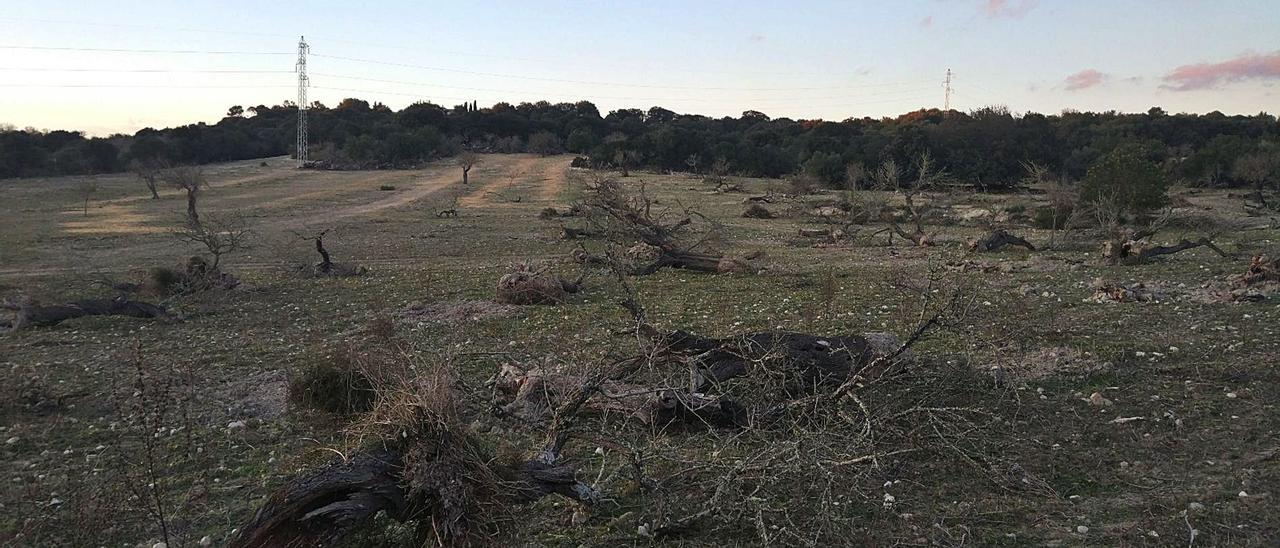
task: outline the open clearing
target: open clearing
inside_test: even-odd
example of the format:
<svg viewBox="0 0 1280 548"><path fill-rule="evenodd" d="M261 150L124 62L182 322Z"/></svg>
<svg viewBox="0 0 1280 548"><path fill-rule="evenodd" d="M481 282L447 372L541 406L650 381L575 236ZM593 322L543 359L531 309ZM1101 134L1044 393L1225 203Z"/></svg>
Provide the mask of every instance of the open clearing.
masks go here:
<svg viewBox="0 0 1280 548"><path fill-rule="evenodd" d="M924 457L887 461L873 472L875 483L835 511L861 524L849 542L870 544L1087 545L1272 545L1280 532L1274 497L1280 496L1280 409L1280 311L1275 300L1239 304L1173 296L1155 303L1089 303L1093 279L1147 283L1186 292L1240 272L1249 252L1278 249L1280 231L1270 228L1231 231L1218 237L1237 261L1198 248L1141 266L1108 265L1098 260L1097 239L1081 237L1048 251L967 255L957 243L982 231L959 221L936 227L951 242L932 249L885 245L881 237L856 246L817 247L796 236L798 228L816 226L800 199L773 205L781 219L742 219L742 198L782 186L778 180L742 180L746 193L715 193L696 176L637 173L623 181L645 184L664 204L691 206L722 223L728 252L764 251L764 273L710 275L669 269L634 280L654 324L717 336L772 329L827 333L908 332L918 319L888 284L895 275L970 260L981 306L966 337L943 333L914 348L917 353L964 356L973 368L996 368L1011 378L981 389L1002 425L995 434L1003 469L1014 465L1030 489L995 481L987 462L947 468ZM321 343L353 339L353 329L414 303L490 300L496 280L516 261L547 258L567 278L581 270L567 258L576 245L559 238L569 219L539 219L540 209L565 205L582 190L566 156L485 155L462 186L460 169L447 161L418 170L369 172L297 171L288 158L210 166L201 212L239 212L251 220L256 246L225 261L248 287L216 296L196 295L169 302L187 321L167 325L117 317L85 318L0 338L0 366L5 373L0 541L16 545L130 545L158 538L149 521L91 493L111 451L138 451L114 434L116 408L131 385L138 350L150 362L178 364L192 372L193 417L187 427L208 461L207 469L170 479L185 536L224 542L285 476L333 457L337 419L290 407L284 394L292 371L319 358ZM185 199L173 190L152 201L134 175L99 175L85 214L74 178L0 181L0 293L55 302L110 293L92 283L99 278L138 279L152 266L177 264L196 251L167 234L180 222ZM566 361L595 359L608 346L635 343L613 332L626 325L607 273L595 272L568 305L487 313L452 330L427 322L404 328L423 355L451 356L467 386L482 386L505 356ZM572 507L552 497L529 506L504 534L520 544L579 546L638 542L636 528L653 509L637 493L615 493L583 522L572 524ZM314 252L293 231L326 229L333 258L371 267L364 277L301 280L288 267L315 262ZM1207 216L1244 218L1225 191L1180 192L1180 210ZM527 449L538 436L492 418L484 423L496 443ZM962 195L958 204L995 210L1040 199L1027 195ZM758 543L757 531L743 530L738 537L686 535L672 540L690 545ZM591 472L602 465L591 444L574 444L569 454ZM762 511L805 511L809 500L757 501ZM690 460L698 460L696 431L660 434L689 442ZM837 280L834 298L824 303L818 289L827 274ZM1039 245L1049 232L1019 227L1016 231ZM457 203L457 217L436 216ZM1109 403L1089 402L1095 392Z"/></svg>

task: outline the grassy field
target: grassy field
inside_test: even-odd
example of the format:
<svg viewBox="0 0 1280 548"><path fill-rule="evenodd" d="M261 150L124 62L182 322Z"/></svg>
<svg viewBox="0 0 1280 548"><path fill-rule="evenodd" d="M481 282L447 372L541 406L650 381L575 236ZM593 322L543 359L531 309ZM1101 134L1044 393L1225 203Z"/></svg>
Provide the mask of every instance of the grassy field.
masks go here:
<svg viewBox="0 0 1280 548"><path fill-rule="evenodd" d="M760 274L705 274L668 270L634 280L653 324L721 337L772 329L828 334L911 331L920 311L890 282L942 270L972 286L978 308L959 328L936 333L913 349L929 360L968 367L966 393L991 419L982 427L984 458L970 459L967 450L922 452L865 466L854 484L828 483L821 497L807 484L783 501L750 494L724 501L726 521L662 540L686 545L798 544L808 532L787 531L791 516L829 514L831 530L813 536L870 545L1273 545L1280 536L1277 390L1280 386L1280 298L1242 304L1211 298L1204 284L1224 284L1253 252L1280 250L1280 231L1244 214L1226 191L1177 191L1175 214L1238 227L1217 237L1235 261L1200 248L1138 266L1109 265L1099 260L1097 236L1076 232L1051 250L967 254L959 243L983 230L959 218L962 211L1031 210L1042 194L948 196L954 216L938 220L939 247L891 246L868 225L848 244L820 247L797 235L797 228L822 226L808 213L824 194L769 205L779 219L743 219L743 197L787 188L780 180L741 180L745 193L716 193L697 176L636 173L627 184L644 183L663 206L690 206L722 224L723 248L732 253L764 252ZM166 302L186 319L173 324L114 317L86 318L0 337L4 389L0 542L16 546L152 544L162 535L131 489L151 489L130 463L145 463L148 445L195 455L162 476L174 538L224 543L284 477L334 456L345 419L293 406L287 396L290 377L345 344L369 344L364 326L416 304L492 299L495 281L520 260L545 260L567 278L580 272L559 232L576 219L540 219L540 210L578 198L588 174L570 168L568 156L487 155L462 186L460 170L448 162L413 171L345 172L297 171L287 158L209 166L201 212L242 214L252 223L254 248L225 258L227 270L245 281L237 290L173 298ZM198 250L173 238L186 203L173 189L154 201L132 174L98 176L86 209L77 178L0 180L0 294L56 302L112 294L98 280L141 280L150 267L177 265ZM586 291L560 307L524 307L472 321L402 323L398 329L421 359L456 367L464 392L483 400L484 382L504 360L581 365L637 343L615 332L627 325L619 288L604 271L587 271ZM728 432L654 432L614 419L598 431L665 454L650 471L673 480L660 500L612 478L600 484L609 500L576 517L574 504L552 496L518 510L493 543L567 546L651 543L636 527L712 496L705 488L723 468L683 468L677 463L722 462L726 446L744 453L768 439L726 441ZM475 404L466 422L503 453L530 449L541 439L542 429L495 418ZM317 259L297 234L324 229L335 260L367 265L367 276L307 280L291 269ZM1088 301L1095 278L1162 288L1158 302L1102 303ZM160 433L138 434L128 411L147 395L191 404L168 413ZM568 455L591 477L628 466L621 454L589 442L570 444ZM173 386L137 385L139 371L177 371ZM1014 231L1041 245L1050 233L1013 223ZM456 204L458 217L436 216ZM1089 402L1095 392L1110 403Z"/></svg>

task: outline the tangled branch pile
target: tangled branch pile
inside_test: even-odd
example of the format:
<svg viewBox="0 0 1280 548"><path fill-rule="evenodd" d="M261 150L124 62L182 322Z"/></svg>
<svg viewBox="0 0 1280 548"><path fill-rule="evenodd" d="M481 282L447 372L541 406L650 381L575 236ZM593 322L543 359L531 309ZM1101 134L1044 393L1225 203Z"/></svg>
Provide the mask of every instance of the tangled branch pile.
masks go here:
<svg viewBox="0 0 1280 548"><path fill-rule="evenodd" d="M550 273L546 266L536 266L530 263L521 263L511 272L501 277L498 282L495 293L495 301L502 304L525 305L536 305L540 304L553 305L563 303L570 294L578 293L581 289L582 277L575 281L565 280Z"/></svg>
<svg viewBox="0 0 1280 548"><path fill-rule="evenodd" d="M623 269L633 275L647 275L664 268L678 268L704 272L735 272L753 270L748 258L728 257L714 248L719 236L719 226L699 213L688 209L677 211L658 207L658 200L649 196L642 183L634 194L627 192L617 180L609 178L598 178L586 187L590 195L582 204L596 233L602 234L611 245L626 250L629 264ZM609 258L591 254L583 250L574 254L580 262L591 264L606 264L611 262Z"/></svg>

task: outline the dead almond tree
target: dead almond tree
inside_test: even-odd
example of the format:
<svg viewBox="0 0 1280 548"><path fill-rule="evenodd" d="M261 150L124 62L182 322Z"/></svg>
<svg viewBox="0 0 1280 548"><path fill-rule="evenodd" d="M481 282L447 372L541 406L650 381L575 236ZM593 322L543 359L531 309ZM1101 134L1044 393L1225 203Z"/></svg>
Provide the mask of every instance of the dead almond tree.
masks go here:
<svg viewBox="0 0 1280 548"><path fill-rule="evenodd" d="M202 190L208 187L202 168L191 166L178 166L162 172L161 177L169 186L185 191L187 204L187 225L193 229L198 228L201 222L197 208L197 202Z"/></svg>
<svg viewBox="0 0 1280 548"><path fill-rule="evenodd" d="M462 181L464 185L469 185L469 171L481 161L478 155L470 151L464 151L458 155L457 160L458 164L462 170L463 179Z"/></svg>
<svg viewBox="0 0 1280 548"><path fill-rule="evenodd" d="M914 177L913 181L904 181L900 167L891 159L884 162L876 172L877 183L881 188L894 191L903 197L907 214L905 221L910 225L911 231L905 230L896 219L891 221L893 232L919 246L936 246L936 232L925 232L924 222L931 206L919 200L927 198L927 193L947 180L947 174L935 166L929 153L922 153L916 161Z"/></svg>
<svg viewBox="0 0 1280 548"><path fill-rule="evenodd" d="M134 160L130 163L130 168L144 184L150 193L153 199L159 199L158 188L158 180L167 167L161 162L148 160L144 161Z"/></svg>
<svg viewBox="0 0 1280 548"><path fill-rule="evenodd" d="M92 195L98 190L96 182L92 177L82 177L77 183L77 189L83 201L83 215L87 216L88 203Z"/></svg>
<svg viewBox="0 0 1280 548"><path fill-rule="evenodd" d="M174 236L180 241L202 245L212 258L212 262L209 266L210 270L218 270L223 256L246 248L252 233L243 216L236 214L227 214L223 215L208 215L205 221L187 225L174 231Z"/></svg>
<svg viewBox="0 0 1280 548"><path fill-rule="evenodd" d="M308 234L292 232L297 240L313 242L315 250L320 256L321 260L310 268L310 275L318 277L335 276L354 276L362 274L366 271L364 267L352 264L335 262L324 244L324 239L333 229L325 229L318 232Z"/></svg>

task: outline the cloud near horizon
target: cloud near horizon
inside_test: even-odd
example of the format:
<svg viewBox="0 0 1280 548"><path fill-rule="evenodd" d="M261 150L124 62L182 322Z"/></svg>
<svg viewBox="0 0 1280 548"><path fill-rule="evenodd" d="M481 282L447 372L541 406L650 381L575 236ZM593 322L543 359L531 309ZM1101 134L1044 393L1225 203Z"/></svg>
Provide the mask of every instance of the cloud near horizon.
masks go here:
<svg viewBox="0 0 1280 548"><path fill-rule="evenodd" d="M1065 82L1065 89L1069 91L1076 91L1090 88L1102 84L1108 77L1108 75L1094 69L1086 69L1066 77Z"/></svg>
<svg viewBox="0 0 1280 548"><path fill-rule="evenodd" d="M933 23L933 17L934 16L930 15L925 17L920 20L919 25L922 28L930 28Z"/></svg>
<svg viewBox="0 0 1280 548"><path fill-rule="evenodd" d="M1280 79L1280 51L1267 54L1246 53L1229 60L1213 63L1205 63L1182 65L1163 77L1165 84L1160 87L1176 91L1189 91L1215 88L1222 84L1258 79Z"/></svg>
<svg viewBox="0 0 1280 548"><path fill-rule="evenodd" d="M986 0L980 8L988 17L993 18L1004 17L1017 18L1023 16L1034 8L1036 4L1036 0Z"/></svg>

